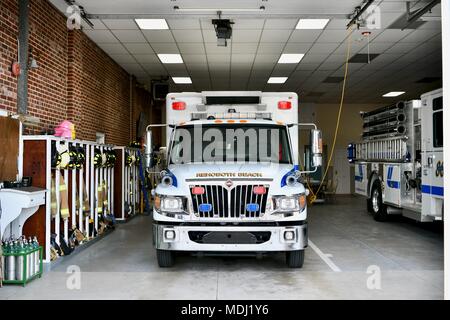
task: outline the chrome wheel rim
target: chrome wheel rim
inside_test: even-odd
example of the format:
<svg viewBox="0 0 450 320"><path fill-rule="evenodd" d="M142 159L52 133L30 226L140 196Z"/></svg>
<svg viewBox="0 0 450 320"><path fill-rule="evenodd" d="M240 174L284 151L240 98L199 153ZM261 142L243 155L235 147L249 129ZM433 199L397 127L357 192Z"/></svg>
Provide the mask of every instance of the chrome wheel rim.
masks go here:
<svg viewBox="0 0 450 320"><path fill-rule="evenodd" d="M375 190L374 191L372 197L372 205L374 212L378 212L379 210L379 202L378 204L379 193L377 189Z"/></svg>

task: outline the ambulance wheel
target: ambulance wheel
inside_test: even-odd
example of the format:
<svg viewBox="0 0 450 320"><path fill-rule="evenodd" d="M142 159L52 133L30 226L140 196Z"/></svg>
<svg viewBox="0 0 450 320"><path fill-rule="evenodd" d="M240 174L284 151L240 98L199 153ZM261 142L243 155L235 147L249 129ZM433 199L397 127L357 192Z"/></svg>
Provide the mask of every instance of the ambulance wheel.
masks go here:
<svg viewBox="0 0 450 320"><path fill-rule="evenodd" d="M168 267L172 267L174 264L174 251L164 250L157 249L157 259L159 267L164 267L162 268Z"/></svg>
<svg viewBox="0 0 450 320"><path fill-rule="evenodd" d="M371 201L372 210L374 219L381 222L387 220L386 206L383 204L382 199L382 195L381 184L379 180L376 180L372 186L371 197L370 199Z"/></svg>
<svg viewBox="0 0 450 320"><path fill-rule="evenodd" d="M287 251L286 254L286 263L289 268L302 268L304 261L304 250L297 250L293 251Z"/></svg>

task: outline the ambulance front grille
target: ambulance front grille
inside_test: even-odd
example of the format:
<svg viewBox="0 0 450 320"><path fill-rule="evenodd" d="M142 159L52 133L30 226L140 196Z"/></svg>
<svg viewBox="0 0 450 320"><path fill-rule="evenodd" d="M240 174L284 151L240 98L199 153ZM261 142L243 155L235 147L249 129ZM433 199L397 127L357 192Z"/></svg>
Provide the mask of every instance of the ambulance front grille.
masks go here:
<svg viewBox="0 0 450 320"><path fill-rule="evenodd" d="M194 185L190 187L191 193L191 197L194 213L201 218L257 218L261 216L265 213L268 192L269 190L268 186L262 185L239 185L229 190L222 186L214 185ZM254 194L253 189L258 186L259 187L264 187L266 191L264 194ZM203 212L199 210L201 204L206 205L210 204L212 209L208 212ZM200 187L204 189L204 193L200 195L192 192L194 187ZM247 211L247 204L257 204L258 209L254 211Z"/></svg>

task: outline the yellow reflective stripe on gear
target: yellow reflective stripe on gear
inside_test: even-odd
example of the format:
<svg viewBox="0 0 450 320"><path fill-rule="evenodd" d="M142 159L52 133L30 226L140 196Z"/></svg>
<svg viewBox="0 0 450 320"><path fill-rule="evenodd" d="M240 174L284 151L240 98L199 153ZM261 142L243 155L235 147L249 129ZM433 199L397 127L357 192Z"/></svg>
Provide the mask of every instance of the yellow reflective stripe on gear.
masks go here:
<svg viewBox="0 0 450 320"><path fill-rule="evenodd" d="M59 191L63 191L67 190L67 186L65 184L61 184L63 185L60 185Z"/></svg>

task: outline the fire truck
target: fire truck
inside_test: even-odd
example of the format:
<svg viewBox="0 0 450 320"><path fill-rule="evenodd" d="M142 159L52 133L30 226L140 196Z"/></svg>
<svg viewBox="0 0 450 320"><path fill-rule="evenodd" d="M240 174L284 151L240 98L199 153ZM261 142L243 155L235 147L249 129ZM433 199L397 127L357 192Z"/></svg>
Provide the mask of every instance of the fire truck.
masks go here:
<svg viewBox="0 0 450 320"><path fill-rule="evenodd" d="M354 164L355 172L354 182L355 186L355 193L367 197L367 210L372 213L376 221L384 221L392 214L399 214L421 222L429 222L442 220L444 211L443 204L444 195L443 180L444 171L443 152L443 98L442 89L432 91L422 94L420 100L402 101L368 112L361 113L363 124L362 141L358 143L350 143L348 147L348 160Z"/></svg>

